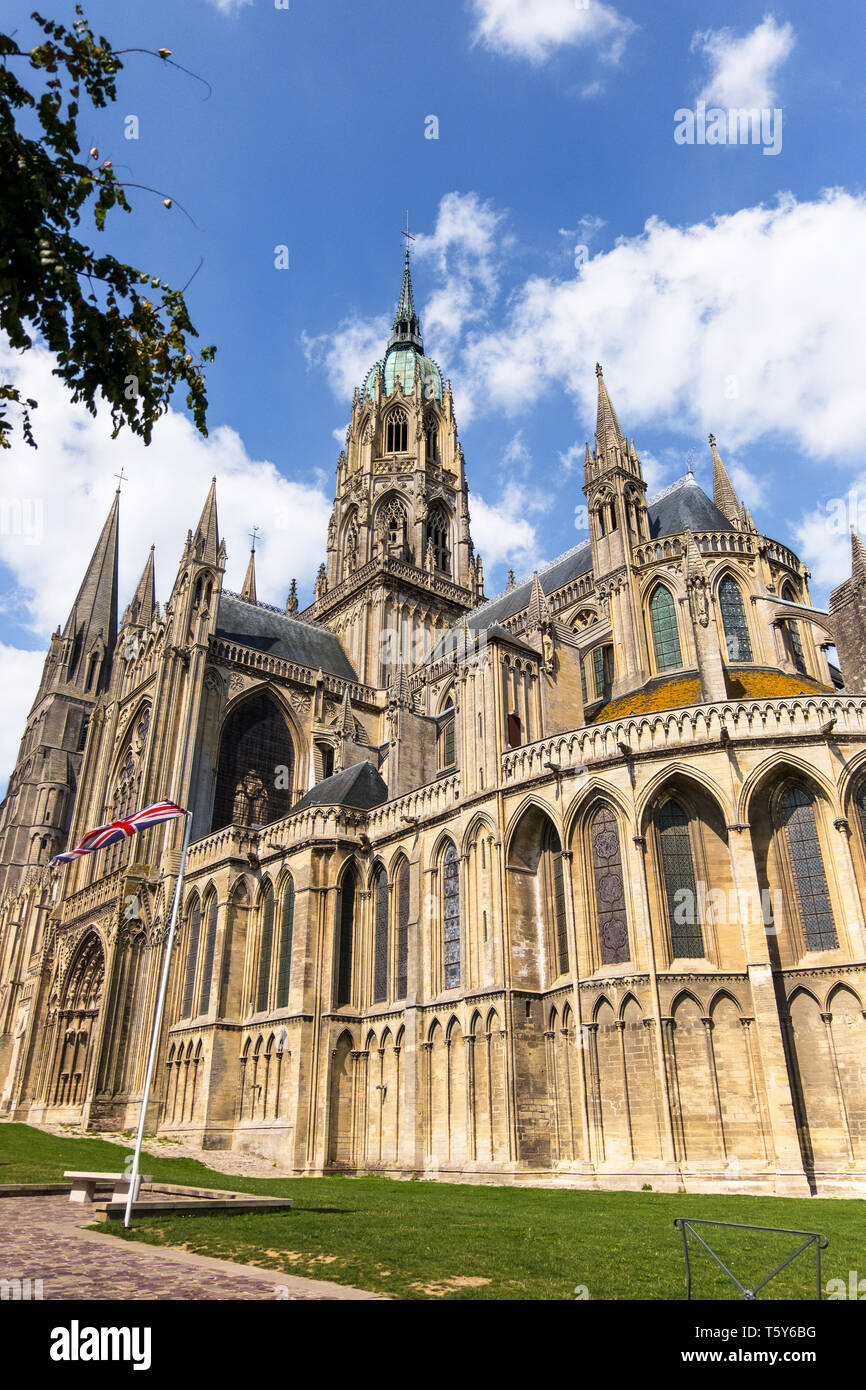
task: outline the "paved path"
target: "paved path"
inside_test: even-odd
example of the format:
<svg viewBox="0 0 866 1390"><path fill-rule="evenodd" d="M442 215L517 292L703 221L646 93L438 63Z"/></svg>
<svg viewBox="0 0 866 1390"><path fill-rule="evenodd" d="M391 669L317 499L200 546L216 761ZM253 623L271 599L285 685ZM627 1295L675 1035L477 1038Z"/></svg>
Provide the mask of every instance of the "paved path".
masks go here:
<svg viewBox="0 0 866 1390"><path fill-rule="evenodd" d="M0 1279L42 1279L45 1300L267 1300L282 1299L306 1301L375 1300L377 1295L347 1287L202 1256L179 1250L123 1241L115 1237L81 1228L80 1222L94 1219L92 1214L69 1202L68 1196L12 1197L0 1199Z"/></svg>

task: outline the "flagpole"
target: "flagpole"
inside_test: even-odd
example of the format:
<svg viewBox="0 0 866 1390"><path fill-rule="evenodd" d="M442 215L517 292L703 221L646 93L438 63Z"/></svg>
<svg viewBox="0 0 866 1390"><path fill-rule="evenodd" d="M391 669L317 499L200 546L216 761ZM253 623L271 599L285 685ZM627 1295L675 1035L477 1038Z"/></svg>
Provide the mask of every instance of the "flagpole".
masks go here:
<svg viewBox="0 0 866 1390"><path fill-rule="evenodd" d="M165 1004L173 943L182 889L192 818L190 810L184 812L186 818L178 873L165 949L165 955L150 1048L138 1129L134 1153L132 1172L128 1190L124 1222L124 1229L129 1228L132 1205L136 1191L147 1111Z"/></svg>

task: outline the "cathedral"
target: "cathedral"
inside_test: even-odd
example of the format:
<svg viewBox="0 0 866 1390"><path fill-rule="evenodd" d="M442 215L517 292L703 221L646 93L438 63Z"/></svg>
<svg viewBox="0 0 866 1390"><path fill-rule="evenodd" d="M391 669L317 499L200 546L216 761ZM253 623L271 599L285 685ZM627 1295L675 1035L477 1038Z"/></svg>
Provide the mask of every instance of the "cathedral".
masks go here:
<svg viewBox="0 0 866 1390"><path fill-rule="evenodd" d="M252 552L240 594L227 590L215 479L164 602L157 603L153 550L127 609L119 615L117 495L65 624L54 633L0 814L0 1113L22 1121L76 1124L93 1132L136 1127L170 910L180 868L183 822L164 823L58 870L47 862L94 827L165 797L191 811L191 837L147 1128L207 1148L259 1152L297 1174L347 1173L594 1188L864 1195L866 1180L866 548L852 533L853 571L824 612L811 604L806 567L784 542L761 534L736 492L712 435L712 499L691 473L650 498L635 443L624 434L599 365L596 436L583 464L589 539L489 599L472 539L467 474L448 380L424 348L407 255L391 339L355 392L313 603L299 613L295 583L283 607L259 599Z"/></svg>

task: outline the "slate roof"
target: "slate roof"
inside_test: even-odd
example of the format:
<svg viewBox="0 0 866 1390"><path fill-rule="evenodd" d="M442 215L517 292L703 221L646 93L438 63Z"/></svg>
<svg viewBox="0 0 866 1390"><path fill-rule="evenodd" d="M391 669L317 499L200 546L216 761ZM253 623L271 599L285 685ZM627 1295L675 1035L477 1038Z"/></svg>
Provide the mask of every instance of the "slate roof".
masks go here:
<svg viewBox="0 0 866 1390"><path fill-rule="evenodd" d="M653 539L666 536L679 534L688 526L694 531L732 531L734 527L689 473L648 502L650 534Z"/></svg>
<svg viewBox="0 0 866 1390"><path fill-rule="evenodd" d="M358 677L336 635L325 627L287 615L258 604L252 604L224 592L220 596L216 636L296 663L314 670L320 669L329 674L357 683Z"/></svg>
<svg viewBox="0 0 866 1390"><path fill-rule="evenodd" d="M369 761L363 761L320 781L291 808L289 815L314 805L331 806L344 806L367 810L379 805L388 799L388 788L381 776Z"/></svg>

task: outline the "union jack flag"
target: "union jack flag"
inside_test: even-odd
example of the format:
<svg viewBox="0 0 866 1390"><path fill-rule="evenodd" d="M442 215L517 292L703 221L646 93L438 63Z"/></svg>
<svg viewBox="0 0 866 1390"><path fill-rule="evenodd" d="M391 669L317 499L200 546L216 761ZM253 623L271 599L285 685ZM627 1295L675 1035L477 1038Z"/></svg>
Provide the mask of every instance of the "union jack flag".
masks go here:
<svg viewBox="0 0 866 1390"><path fill-rule="evenodd" d="M135 833L177 817L189 814L185 809L168 800L163 800L116 820L89 831L75 849L55 856L49 861L50 867L73 862L79 857L129 838Z"/></svg>

